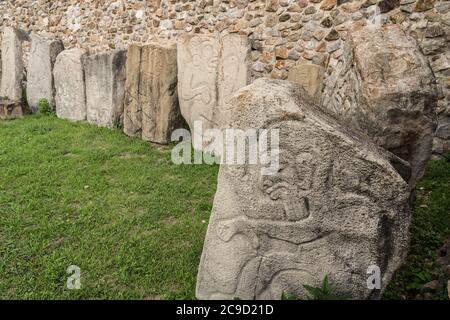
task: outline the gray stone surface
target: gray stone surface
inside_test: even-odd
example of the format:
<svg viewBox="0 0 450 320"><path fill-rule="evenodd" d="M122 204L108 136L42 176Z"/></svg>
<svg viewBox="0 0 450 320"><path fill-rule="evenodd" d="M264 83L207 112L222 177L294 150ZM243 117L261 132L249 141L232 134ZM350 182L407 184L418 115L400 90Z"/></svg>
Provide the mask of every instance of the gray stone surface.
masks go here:
<svg viewBox="0 0 450 320"><path fill-rule="evenodd" d="M348 125L361 130L366 133L379 145L385 148L411 164L412 170L410 185L414 187L415 183L422 175L431 153L433 134L436 123L435 114L437 95L434 76L428 65L427 60L420 51L414 39L406 35L398 25L393 25L376 28L372 26L349 32L344 62L338 65L333 75L327 82L323 101L323 105L344 121Z"/></svg>
<svg viewBox="0 0 450 320"><path fill-rule="evenodd" d="M126 50L117 50L115 51L86 56L84 61L86 88L86 96L87 118L88 122L102 126L110 127L119 126L123 123L123 109L125 88L126 64Z"/></svg>
<svg viewBox="0 0 450 320"><path fill-rule="evenodd" d="M24 64L23 63L23 54L22 45L23 41L27 40L27 36L23 31L10 27L3 27L2 31L1 52L2 56L1 60L2 66L1 71L0 92L0 96L15 101L21 100L22 95L22 85Z"/></svg>
<svg viewBox="0 0 450 320"><path fill-rule="evenodd" d="M178 88L181 112L192 130L195 121L203 121L204 130L211 128L219 128L223 119L227 119L226 102L232 93L249 83L248 53L250 48L247 37L233 34L220 37L213 35L200 35L184 34L178 38Z"/></svg>
<svg viewBox="0 0 450 320"><path fill-rule="evenodd" d="M171 142L171 133L182 125L182 119L179 107L177 87L177 52L175 46L165 46L156 43L143 46L132 45L128 48L126 87L124 113L124 131L127 135L140 137L145 140L156 143L165 144Z"/></svg>
<svg viewBox="0 0 450 320"><path fill-rule="evenodd" d="M53 106L55 106L55 85L53 77L53 68L55 64L56 58L60 52L64 50L64 46L61 40L54 39L33 33L31 35L31 49L28 57L27 78L27 96L28 104L32 111L37 111L38 103L40 99L46 99Z"/></svg>
<svg viewBox="0 0 450 320"><path fill-rule="evenodd" d="M33 33L31 36L31 50L28 58L27 75L27 97L28 103L32 111L37 111L38 103L40 99L45 99L53 106L55 106L55 90L53 74L53 69L57 55L65 49L62 41Z"/></svg>
<svg viewBox="0 0 450 320"><path fill-rule="evenodd" d="M221 165L216 193L198 273L196 295L200 299L280 299L283 293L306 298L303 283L318 287L326 274L335 288L335 294L358 298L378 298L406 256L409 238L410 213L408 185L390 164L391 154L373 144L367 136L349 131L315 105L301 87L288 81L258 79L252 84L240 90L229 104L233 111L228 126L239 129L259 128L280 130L280 170L274 175L261 175L262 165ZM382 291L367 288L367 270L372 265L380 266Z"/></svg>
<svg viewBox="0 0 450 320"><path fill-rule="evenodd" d="M65 50L58 55L54 67L54 77L56 93L55 101L56 105L56 115L60 118L76 121L86 120L86 98L85 83L83 63L83 59L87 52L83 49L71 49L69 50Z"/></svg>

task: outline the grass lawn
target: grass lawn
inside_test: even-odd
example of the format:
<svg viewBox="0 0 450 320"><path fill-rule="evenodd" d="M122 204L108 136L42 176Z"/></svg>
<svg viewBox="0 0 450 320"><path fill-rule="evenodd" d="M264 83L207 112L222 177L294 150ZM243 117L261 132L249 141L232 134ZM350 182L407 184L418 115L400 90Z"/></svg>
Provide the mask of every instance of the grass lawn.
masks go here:
<svg viewBox="0 0 450 320"><path fill-rule="evenodd" d="M172 165L169 148L156 148L141 140L128 138L118 130L111 130L80 123L72 123L52 117L27 117L20 120L0 123L0 299L77 299L81 298L152 299L194 298L196 274L216 186L217 166ZM74 264L81 268L81 290L66 290L67 267Z"/></svg>
<svg viewBox="0 0 450 320"><path fill-rule="evenodd" d="M128 138L118 130L111 130L80 123L72 123L52 117L29 116L23 119L0 123L0 299L193 299L198 265L216 186L217 166L178 166L171 163L169 147L156 147L137 139ZM450 234L450 162L435 161L430 164L418 195L418 206L414 221L411 253L406 264L386 293L386 298L398 298L412 294L419 286L435 277L439 270L432 262L436 256L436 250ZM66 270L71 264L81 267L81 290L68 290Z"/></svg>

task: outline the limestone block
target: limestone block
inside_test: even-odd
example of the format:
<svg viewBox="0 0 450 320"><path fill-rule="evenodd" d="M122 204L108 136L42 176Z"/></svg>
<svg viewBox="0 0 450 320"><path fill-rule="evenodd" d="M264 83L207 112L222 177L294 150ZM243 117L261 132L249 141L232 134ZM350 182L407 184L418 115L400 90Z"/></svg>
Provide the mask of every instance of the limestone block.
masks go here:
<svg viewBox="0 0 450 320"><path fill-rule="evenodd" d="M28 58L27 77L27 97L28 103L32 111L37 111L38 103L40 99L45 99L53 106L55 106L55 90L53 74L53 68L58 54L65 49L61 40L54 39L33 33L31 36L31 50Z"/></svg>
<svg viewBox="0 0 450 320"><path fill-rule="evenodd" d="M102 126L110 127L119 126L123 123L123 108L125 88L125 82L126 50L116 50L116 51L86 56L84 61L86 88L86 98L87 118L88 122Z"/></svg>
<svg viewBox="0 0 450 320"><path fill-rule="evenodd" d="M226 126L240 130L255 129L279 130L279 169L272 174L263 174L262 169L276 162L251 164L248 160L239 165L221 164L216 193L198 273L196 294L199 299L280 299L283 293L306 299L304 284L319 286L326 274L335 289L335 294L360 299L379 297L406 256L409 238L410 213L408 184L391 165L390 158L394 156L371 142L369 137L349 130L314 104L303 88L292 82L278 80L258 79L252 84L241 89L228 105L234 110ZM381 291L367 287L368 270L375 265L381 270ZM269 153L276 151L269 148Z"/></svg>
<svg viewBox="0 0 450 320"><path fill-rule="evenodd" d="M303 86L308 93L315 99L319 102L321 95L323 86L324 78L324 73L325 71L323 67L315 64L305 63L298 63L289 71L288 80L299 84Z"/></svg>
<svg viewBox="0 0 450 320"><path fill-rule="evenodd" d="M143 137L144 140L156 143L165 144L171 142L171 133L182 125L182 120L179 108L177 86L177 71L176 46L164 46L156 43L143 46L133 45L129 47L127 65L126 93L124 111L124 132L131 136Z"/></svg>
<svg viewBox="0 0 450 320"><path fill-rule="evenodd" d="M226 106L228 100L232 93L249 83L249 70L248 66L249 56L249 44L246 36L231 34L221 37L214 35L198 35L186 34L179 37L178 44L178 88L181 112L192 132L194 121L202 121L204 129L221 127L221 122L228 117Z"/></svg>
<svg viewBox="0 0 450 320"><path fill-rule="evenodd" d="M56 91L55 101L56 107L56 115L60 118L76 121L86 120L86 97L83 60L86 54L86 51L82 49L72 49L68 50L65 50L57 56L53 71Z"/></svg>
<svg viewBox="0 0 450 320"><path fill-rule="evenodd" d="M27 35L22 31L18 29L10 27L3 27L2 32L1 51L2 57L1 59L2 67L0 87L0 97L7 98L13 101L17 101L21 100L22 94L22 85L24 64L23 63L23 54L22 45L23 41L27 40Z"/></svg>
<svg viewBox="0 0 450 320"><path fill-rule="evenodd" d="M348 38L344 63L338 65L332 75L327 82L324 94L323 105L330 110L347 124L363 131L367 134L379 145L385 148L411 164L412 170L410 184L412 188L422 175L431 154L433 135L436 123L435 114L437 95L435 84L435 79L426 59L421 52L413 39L405 34L398 25L378 27L369 26L350 32Z"/></svg>
<svg viewBox="0 0 450 320"><path fill-rule="evenodd" d="M128 47L126 67L126 75L124 109L124 133L133 137L142 137L142 110L139 101L139 93L140 73L141 59L142 47L135 44L133 44Z"/></svg>

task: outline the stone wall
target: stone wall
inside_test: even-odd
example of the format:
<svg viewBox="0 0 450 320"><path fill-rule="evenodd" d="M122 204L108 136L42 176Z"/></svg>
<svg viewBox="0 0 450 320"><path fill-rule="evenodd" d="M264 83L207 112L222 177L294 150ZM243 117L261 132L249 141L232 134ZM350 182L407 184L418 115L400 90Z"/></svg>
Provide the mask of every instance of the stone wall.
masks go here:
<svg viewBox="0 0 450 320"><path fill-rule="evenodd" d="M237 33L249 36L252 46L250 67L252 79L266 76L279 79L287 79L290 71L301 62L321 66L325 72L324 85L342 58L346 33L351 27L367 24L399 24L418 41L439 83L439 125L437 129L434 150L439 153L450 148L450 1L424 0L263 0L146 0L120 0L114 1L100 0L78 1L21 0L11 1L0 1L0 26L9 25L18 27L29 32L48 33L63 40L65 48L82 47L92 52L123 48L132 43L144 43L159 41L166 43L175 42L180 33Z"/></svg>

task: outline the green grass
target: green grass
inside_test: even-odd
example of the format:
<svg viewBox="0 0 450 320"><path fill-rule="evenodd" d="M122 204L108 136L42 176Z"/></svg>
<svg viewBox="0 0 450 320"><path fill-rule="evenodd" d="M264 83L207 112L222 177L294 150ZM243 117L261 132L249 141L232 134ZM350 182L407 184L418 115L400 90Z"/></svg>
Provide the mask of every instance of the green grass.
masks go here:
<svg viewBox="0 0 450 320"><path fill-rule="evenodd" d="M127 137L118 130L111 130L80 123L72 123L52 117L29 116L23 119L0 123L0 299L193 299L198 265L216 186L217 166L173 165L170 158L170 148L152 146L140 140ZM450 162L432 161L419 188L416 212L413 219L411 251L406 263L385 294L385 298L412 297L421 285L442 275L440 269L434 262L437 256L436 250L450 234ZM68 290L65 285L68 277L66 270L70 264L81 267L81 290ZM435 298L444 298L442 293Z"/></svg>
<svg viewBox="0 0 450 320"><path fill-rule="evenodd" d="M78 299L82 298L121 299L165 299L194 298L195 279L208 219L216 186L217 166L172 165L169 147L156 148L138 139L128 138L120 132L79 123L72 123L52 117L29 117L0 124L0 299ZM73 264L81 268L81 290L66 290L67 267Z"/></svg>
<svg viewBox="0 0 450 320"><path fill-rule="evenodd" d="M432 280L440 280L442 284L442 290L434 295L433 299L448 299L448 295L446 287L449 276L444 274L443 269L436 261L438 256L437 251L450 236L450 158L448 155L446 160L430 161L425 174L418 186L417 191L417 198L412 222L411 233L411 242L409 254L405 263L395 278L394 278L384 296L387 299L409 299L414 298L424 284Z"/></svg>

